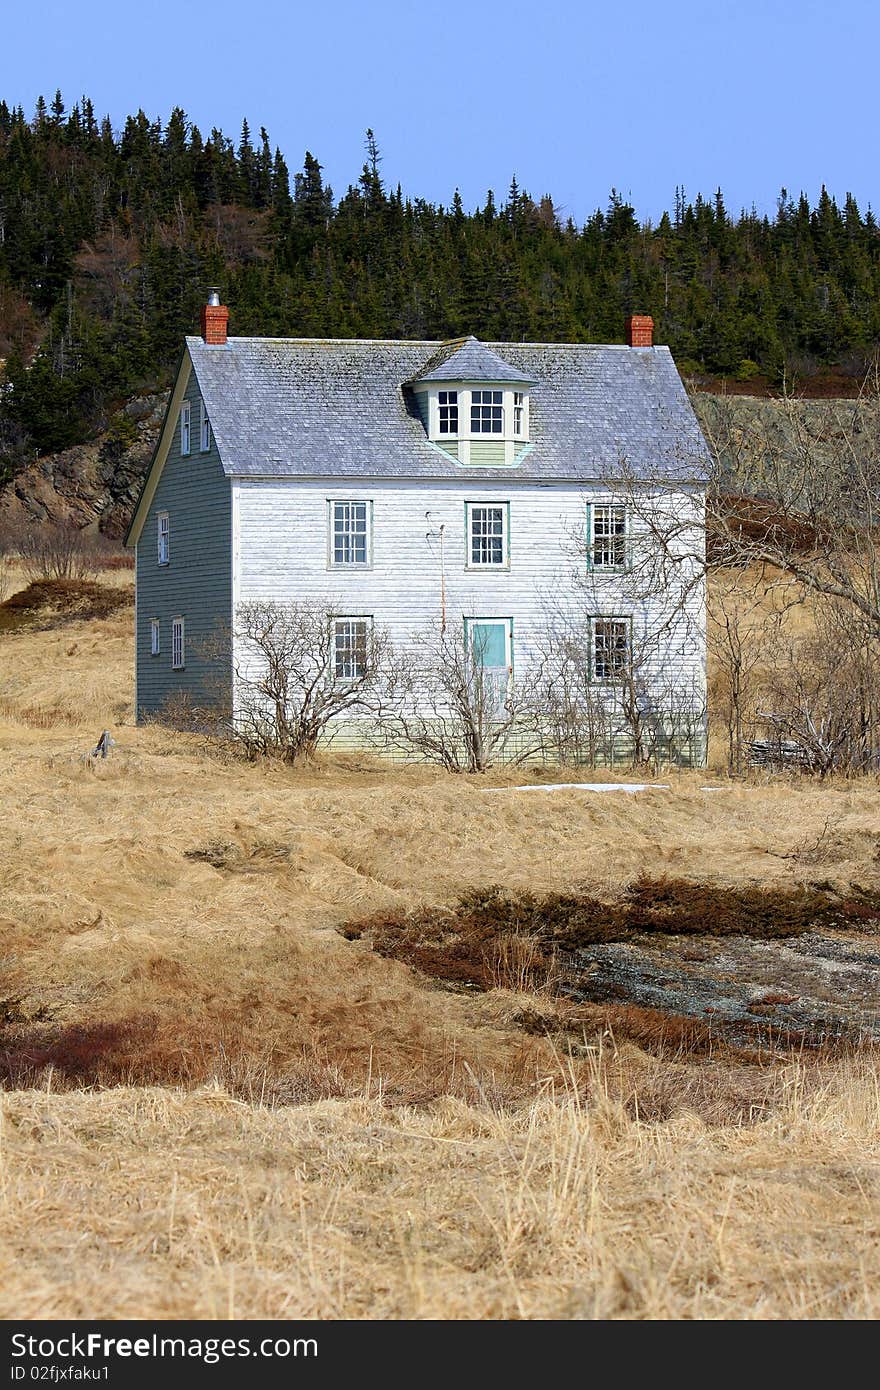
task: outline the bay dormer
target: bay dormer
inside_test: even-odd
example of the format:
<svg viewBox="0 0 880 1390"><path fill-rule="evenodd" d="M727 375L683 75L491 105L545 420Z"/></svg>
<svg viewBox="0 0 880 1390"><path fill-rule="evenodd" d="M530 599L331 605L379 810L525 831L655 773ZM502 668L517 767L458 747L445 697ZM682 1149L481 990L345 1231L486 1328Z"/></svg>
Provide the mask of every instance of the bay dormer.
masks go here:
<svg viewBox="0 0 880 1390"><path fill-rule="evenodd" d="M408 383L414 393L429 440L466 467L514 466L530 445L529 393L536 381L508 363L497 353L474 337L470 337L445 346L429 362L421 374Z"/></svg>

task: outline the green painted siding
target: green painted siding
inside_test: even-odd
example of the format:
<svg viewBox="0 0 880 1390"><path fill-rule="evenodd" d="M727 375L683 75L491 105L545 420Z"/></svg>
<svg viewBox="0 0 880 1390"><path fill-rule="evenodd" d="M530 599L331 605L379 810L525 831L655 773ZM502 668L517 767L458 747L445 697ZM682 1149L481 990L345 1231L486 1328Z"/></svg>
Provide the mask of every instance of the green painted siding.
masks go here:
<svg viewBox="0 0 880 1390"><path fill-rule="evenodd" d="M215 704L228 699L229 656L225 664L225 684L221 684L224 662L207 659L198 649L205 640L231 624L232 598L231 484L224 474L212 435L210 452L200 452L200 395L195 375L191 373L185 396L191 406L191 454L181 456L179 418L176 422L172 444L136 550L137 595L136 642L138 718L158 713L166 702L185 694L193 705ZM185 670L171 670L172 618L179 616L185 619ZM158 514L164 511L170 515L170 564L158 565ZM150 654L150 621L159 619L161 651L157 657Z"/></svg>
<svg viewBox="0 0 880 1390"><path fill-rule="evenodd" d="M470 464L475 467L504 465L505 460L505 446L503 440L487 440L473 439L470 445Z"/></svg>

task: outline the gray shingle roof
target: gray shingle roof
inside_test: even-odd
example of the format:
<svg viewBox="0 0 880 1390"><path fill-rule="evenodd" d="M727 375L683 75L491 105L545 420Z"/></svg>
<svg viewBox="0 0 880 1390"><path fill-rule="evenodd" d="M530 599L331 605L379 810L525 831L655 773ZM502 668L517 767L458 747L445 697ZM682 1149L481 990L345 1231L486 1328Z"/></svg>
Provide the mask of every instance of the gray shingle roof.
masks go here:
<svg viewBox="0 0 880 1390"><path fill-rule="evenodd" d="M189 337L187 344L226 473L231 476L424 477L498 477L500 468L463 468L428 440L410 383L446 344L421 341L230 338L225 346L206 346L200 337ZM524 480L601 479L629 472L638 476L698 479L706 474L707 448L668 348L634 349L618 346L495 343L488 345L516 370L535 378L530 394L530 448L507 476Z"/></svg>
<svg viewBox="0 0 880 1390"><path fill-rule="evenodd" d="M535 384L535 378L511 366L497 353L471 335L467 339L446 344L429 360L423 371L413 378L413 383L444 382L479 382Z"/></svg>

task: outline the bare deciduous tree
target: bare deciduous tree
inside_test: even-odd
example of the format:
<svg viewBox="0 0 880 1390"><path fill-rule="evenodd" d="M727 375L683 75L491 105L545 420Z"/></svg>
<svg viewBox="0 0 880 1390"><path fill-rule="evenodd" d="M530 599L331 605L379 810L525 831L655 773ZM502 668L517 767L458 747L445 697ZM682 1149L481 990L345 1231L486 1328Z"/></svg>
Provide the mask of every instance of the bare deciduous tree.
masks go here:
<svg viewBox="0 0 880 1390"><path fill-rule="evenodd" d="M251 602L240 604L236 615L234 652L235 711L232 723L235 738L252 754L276 755L289 763L313 755L320 740L329 741L333 735L333 725L341 716L363 714L375 709L380 676L388 659L389 647L387 636L367 622L349 620L343 628L334 604L300 601L291 603ZM229 651L228 637L219 639Z"/></svg>
<svg viewBox="0 0 880 1390"><path fill-rule="evenodd" d="M704 422L716 465L709 493L710 552L714 565L765 566L795 582L791 602L809 593L836 600L860 614L874 632L880 635L880 365L875 365L855 400L805 403L789 393L747 421L722 408Z"/></svg>
<svg viewBox="0 0 880 1390"><path fill-rule="evenodd" d="M483 773L500 760L518 764L542 751L545 743L536 676L527 671L516 680L512 671L500 675L484 666L480 652L459 633L438 630L416 632L381 683L381 702L375 729L378 744L440 765L452 772Z"/></svg>

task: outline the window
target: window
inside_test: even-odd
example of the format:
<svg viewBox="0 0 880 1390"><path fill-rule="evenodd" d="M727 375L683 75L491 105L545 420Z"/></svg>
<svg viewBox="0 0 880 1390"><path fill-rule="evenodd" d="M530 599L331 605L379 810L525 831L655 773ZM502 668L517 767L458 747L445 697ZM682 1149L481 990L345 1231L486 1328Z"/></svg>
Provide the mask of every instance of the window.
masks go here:
<svg viewBox="0 0 880 1390"><path fill-rule="evenodd" d="M498 390L473 390L471 398L471 434L487 433L502 434L503 425L502 392Z"/></svg>
<svg viewBox="0 0 880 1390"><path fill-rule="evenodd" d="M158 565L168 565L170 561L170 518L167 512L158 513Z"/></svg>
<svg viewBox="0 0 880 1390"><path fill-rule="evenodd" d="M368 511L370 504L365 501L332 501L330 505L332 531L331 540L332 564L338 566L366 566L369 562L369 523Z"/></svg>
<svg viewBox="0 0 880 1390"><path fill-rule="evenodd" d="M211 447L211 429L209 417L204 402L202 400L200 410L200 450L207 453Z"/></svg>
<svg viewBox="0 0 880 1390"><path fill-rule="evenodd" d="M350 681L362 679L367 675L368 653L368 635L372 620L367 617L339 617L334 620L333 648L334 676L337 681Z"/></svg>
<svg viewBox="0 0 880 1390"><path fill-rule="evenodd" d="M521 437L524 433L524 392L514 391L513 396L514 432L515 437Z"/></svg>
<svg viewBox="0 0 880 1390"><path fill-rule="evenodd" d="M591 562L593 570L615 570L624 569L626 562L626 510L623 506L603 505L594 505L592 509Z"/></svg>
<svg viewBox="0 0 880 1390"><path fill-rule="evenodd" d="M182 456L191 454L191 406L189 402L184 402L181 407L180 418L180 448Z"/></svg>
<svg viewBox="0 0 880 1390"><path fill-rule="evenodd" d="M151 656L158 656L160 653L160 621L157 619L150 619L150 648Z"/></svg>
<svg viewBox="0 0 880 1390"><path fill-rule="evenodd" d="M595 618L593 625L593 673L596 680L602 682L613 682L621 680L628 672L630 661L630 619L606 618Z"/></svg>
<svg viewBox="0 0 880 1390"><path fill-rule="evenodd" d="M185 665L185 620L181 617L175 617L172 621L172 669L183 669Z"/></svg>
<svg viewBox="0 0 880 1390"><path fill-rule="evenodd" d="M458 435L458 392L453 390L439 392L438 398L439 420L439 434Z"/></svg>
<svg viewBox="0 0 880 1390"><path fill-rule="evenodd" d="M468 519L468 567L506 567L508 563L508 503L491 505L470 503L467 505Z"/></svg>

